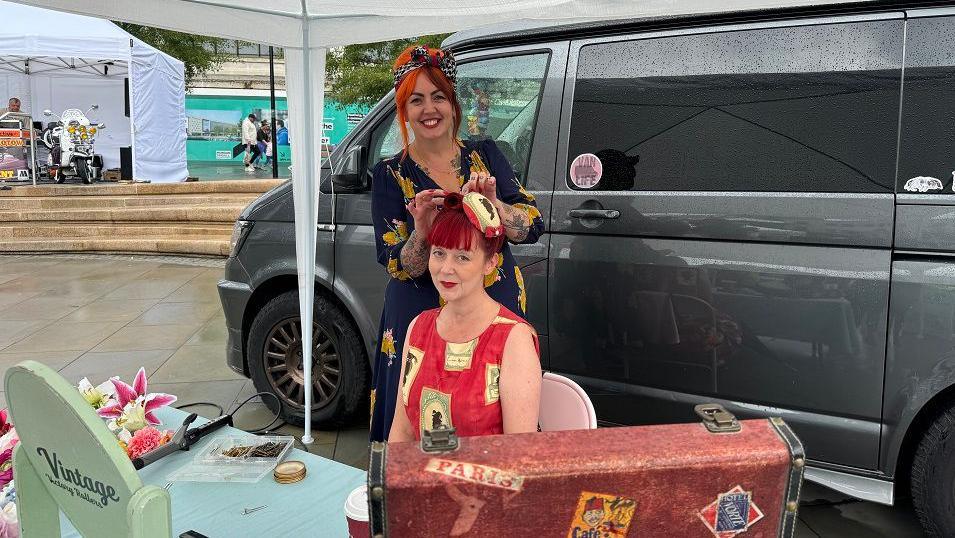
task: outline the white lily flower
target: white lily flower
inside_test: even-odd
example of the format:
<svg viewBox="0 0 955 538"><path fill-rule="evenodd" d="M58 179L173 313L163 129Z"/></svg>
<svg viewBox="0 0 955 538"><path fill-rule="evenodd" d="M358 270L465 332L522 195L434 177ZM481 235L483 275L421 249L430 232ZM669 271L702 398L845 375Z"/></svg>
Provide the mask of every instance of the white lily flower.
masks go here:
<svg viewBox="0 0 955 538"><path fill-rule="evenodd" d="M133 433L150 425L146 417L145 403L138 400L129 403L124 407L120 417L116 421L116 425Z"/></svg>
<svg viewBox="0 0 955 538"><path fill-rule="evenodd" d="M77 387L84 398L94 409L98 409L110 403L115 395L115 389L111 381L107 381L95 387L93 387L88 378L83 378Z"/></svg>

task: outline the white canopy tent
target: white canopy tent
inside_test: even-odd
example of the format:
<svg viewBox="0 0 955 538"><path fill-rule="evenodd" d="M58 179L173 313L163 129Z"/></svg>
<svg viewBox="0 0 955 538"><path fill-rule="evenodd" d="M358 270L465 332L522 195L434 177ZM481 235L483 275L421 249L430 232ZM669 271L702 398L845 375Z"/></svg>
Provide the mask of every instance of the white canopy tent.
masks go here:
<svg viewBox="0 0 955 538"><path fill-rule="evenodd" d="M9 96L20 97L25 111L30 112L36 121L48 121L40 112L47 108L58 114L67 108L87 109L93 103L99 104L99 110L90 113L91 119L105 123L106 127L96 138L96 152L102 154L106 168L120 167L120 147L133 146L133 177L154 182L182 181L189 175L186 167L185 92L184 67L182 62L136 39L108 20L0 1L0 74L0 106L5 107ZM129 113L126 117L126 78L129 82Z"/></svg>
<svg viewBox="0 0 955 538"><path fill-rule="evenodd" d="M318 133L322 132L326 51L329 47L446 32L517 20L562 23L579 20L652 17L840 3L840 0L726 0L718 3L711 0L483 0L444 0L440 2L417 0L273 0L268 7L255 0L49 0L16 0L19 2L199 34L245 40L286 47L286 74L289 108L300 121L291 122L291 139L297 141L293 157L293 187L298 275L303 341L311 342L315 273L315 258L319 176L321 169ZM311 442L310 416L311 386L306 384L305 444ZM311 345L302 345L306 380L311 378Z"/></svg>

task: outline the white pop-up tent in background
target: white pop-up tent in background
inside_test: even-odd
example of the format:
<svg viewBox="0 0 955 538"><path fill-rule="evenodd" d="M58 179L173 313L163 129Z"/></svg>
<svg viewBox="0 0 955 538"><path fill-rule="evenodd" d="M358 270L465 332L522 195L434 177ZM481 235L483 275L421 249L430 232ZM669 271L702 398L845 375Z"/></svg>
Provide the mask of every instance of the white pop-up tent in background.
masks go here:
<svg viewBox="0 0 955 538"><path fill-rule="evenodd" d="M303 342L312 342L312 306L314 298L317 214L320 170L320 138L324 95L326 50L330 47L446 32L518 20L533 21L535 25L583 20L670 16L839 3L835 0L700 0L446 0L438 2L422 0L273 0L266 5L257 0L47 0L15 0L24 3L204 35L213 35L285 47L289 110L297 120L290 124L295 147L292 158L298 279ZM311 385L305 384L306 414L304 443L311 443ZM302 345L306 380L311 378L311 345Z"/></svg>
<svg viewBox="0 0 955 538"><path fill-rule="evenodd" d="M102 154L106 168L120 167L120 147L133 146L133 178L155 182L184 181L188 175L186 164L185 95L184 66L182 62L136 39L108 20L0 1L0 107L5 107L9 97L20 97L24 110L31 113L35 121L47 122L54 118L44 118L42 110L49 109L58 114L68 108L86 109L95 102L100 108L90 114L91 119L107 125L96 137L96 152ZM126 115L125 79L129 81L129 111Z"/></svg>

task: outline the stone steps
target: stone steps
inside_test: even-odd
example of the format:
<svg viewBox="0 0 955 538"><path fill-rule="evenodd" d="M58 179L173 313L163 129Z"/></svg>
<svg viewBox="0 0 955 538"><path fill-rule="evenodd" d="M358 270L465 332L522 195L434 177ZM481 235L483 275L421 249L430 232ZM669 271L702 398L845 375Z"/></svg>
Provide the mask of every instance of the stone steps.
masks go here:
<svg viewBox="0 0 955 538"><path fill-rule="evenodd" d="M93 252L179 254L188 254L210 256L228 256L230 247L228 235L223 238L207 237L198 238L166 237L150 238L146 237L134 238L99 238L77 239L73 238L5 241L0 241L0 252L13 253L62 252Z"/></svg>
<svg viewBox="0 0 955 538"><path fill-rule="evenodd" d="M211 206L204 205L136 208L76 209L63 209L15 211L0 211L0 223L17 222L40 222L47 221L70 222L194 222L234 222L247 204L231 205Z"/></svg>
<svg viewBox="0 0 955 538"><path fill-rule="evenodd" d="M0 224L0 241L12 239L30 239L59 238L63 236L65 228L70 227L70 236L77 239L103 237L107 238L176 236L187 238L192 237L200 238L204 236L229 238L233 227L231 223L211 224L175 223L171 225L166 223L102 223L36 222L23 222L14 224Z"/></svg>
<svg viewBox="0 0 955 538"><path fill-rule="evenodd" d="M137 184L26 186L0 191L0 252L94 252L176 254L212 256L225 256L229 254L231 232L235 221L245 207L264 192L284 182L284 180L237 180L167 184Z"/></svg>
<svg viewBox="0 0 955 538"><path fill-rule="evenodd" d="M200 205L222 205L242 203L248 204L260 195L258 194L219 194L215 195L160 195L138 196L74 196L52 197L0 197L0 211L67 209L81 209L90 208L94 209L136 207Z"/></svg>

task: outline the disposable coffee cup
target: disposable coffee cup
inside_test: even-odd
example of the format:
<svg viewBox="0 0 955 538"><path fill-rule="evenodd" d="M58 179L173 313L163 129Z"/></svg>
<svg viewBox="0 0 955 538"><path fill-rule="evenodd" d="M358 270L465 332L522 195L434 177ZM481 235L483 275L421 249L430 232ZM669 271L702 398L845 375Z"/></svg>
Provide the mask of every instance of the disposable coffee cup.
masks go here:
<svg viewBox="0 0 955 538"><path fill-rule="evenodd" d="M362 485L351 492L348 496L345 503L344 508L350 538L368 538L370 534L369 520L367 498L367 485Z"/></svg>

